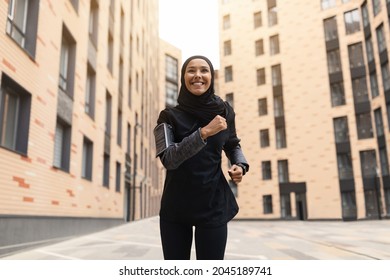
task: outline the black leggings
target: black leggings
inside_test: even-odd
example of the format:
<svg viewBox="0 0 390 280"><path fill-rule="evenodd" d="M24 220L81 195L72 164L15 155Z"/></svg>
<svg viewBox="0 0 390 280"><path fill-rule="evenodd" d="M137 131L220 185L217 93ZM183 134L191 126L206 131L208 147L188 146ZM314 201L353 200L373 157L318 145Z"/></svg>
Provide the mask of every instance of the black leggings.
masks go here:
<svg viewBox="0 0 390 280"><path fill-rule="evenodd" d="M191 250L193 234L193 226L189 224L174 223L160 220L160 230L164 260L189 260L191 255ZM211 228L195 226L195 240L196 258L199 260L223 260L224 256L227 239L227 224Z"/></svg>

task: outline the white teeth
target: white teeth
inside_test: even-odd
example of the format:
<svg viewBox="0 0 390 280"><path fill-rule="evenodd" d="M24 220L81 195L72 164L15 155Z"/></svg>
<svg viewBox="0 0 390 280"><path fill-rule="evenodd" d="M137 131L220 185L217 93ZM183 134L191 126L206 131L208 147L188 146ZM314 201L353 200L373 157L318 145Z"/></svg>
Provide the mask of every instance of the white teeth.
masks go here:
<svg viewBox="0 0 390 280"><path fill-rule="evenodd" d="M197 82L193 83L193 85L200 85L204 84L200 82Z"/></svg>

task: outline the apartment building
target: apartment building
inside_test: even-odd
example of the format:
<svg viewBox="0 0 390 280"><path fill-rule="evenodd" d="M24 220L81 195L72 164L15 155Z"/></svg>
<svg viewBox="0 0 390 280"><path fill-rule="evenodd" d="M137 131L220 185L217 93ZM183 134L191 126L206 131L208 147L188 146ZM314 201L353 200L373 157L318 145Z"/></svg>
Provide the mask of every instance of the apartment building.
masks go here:
<svg viewBox="0 0 390 280"><path fill-rule="evenodd" d="M236 125L243 149L251 167L241 184L234 186L240 208L238 218L249 219L295 219L306 220L325 219L348 220L385 218L390 216L390 179L389 175L390 115L390 82L389 61L390 35L389 26L390 0L219 0L221 66L219 72L219 94L231 102L236 112Z"/></svg>
<svg viewBox="0 0 390 280"><path fill-rule="evenodd" d="M51 239L84 233L157 214L162 189L161 178L161 167L155 156L154 138L152 131L161 107L159 94L165 84L160 85L160 53L165 54L160 48L158 29L158 1L112 0L92 0L88 1L72 0L49 1L31 0L27 1L7 0L0 2L0 230L0 254Z"/></svg>

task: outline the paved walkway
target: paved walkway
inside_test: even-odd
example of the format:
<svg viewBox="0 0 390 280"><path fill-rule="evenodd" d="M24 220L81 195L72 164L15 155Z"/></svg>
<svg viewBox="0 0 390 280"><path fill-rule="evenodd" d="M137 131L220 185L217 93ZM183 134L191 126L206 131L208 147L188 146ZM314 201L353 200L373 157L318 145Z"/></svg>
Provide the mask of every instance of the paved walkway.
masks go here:
<svg viewBox="0 0 390 280"><path fill-rule="evenodd" d="M225 259L230 260L234 259L249 260L261 259L266 260L311 260L315 259L324 260L364 260L381 259L390 260L390 220L342 222L336 221L329 222L321 221L317 222L291 221L232 221L229 225L229 235ZM75 238L47 246L37 248L7 256L2 259L21 260L81 259L86 260L159 260L163 258L160 244L158 224L158 216L137 221L96 233ZM196 258L193 250L192 259Z"/></svg>

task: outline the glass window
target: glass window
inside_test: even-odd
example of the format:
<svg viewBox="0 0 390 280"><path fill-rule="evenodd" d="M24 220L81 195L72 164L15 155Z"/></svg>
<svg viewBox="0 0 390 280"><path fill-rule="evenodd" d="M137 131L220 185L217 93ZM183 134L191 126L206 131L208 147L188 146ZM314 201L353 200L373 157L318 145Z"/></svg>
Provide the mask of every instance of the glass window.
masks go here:
<svg viewBox="0 0 390 280"><path fill-rule="evenodd" d="M0 146L23 154L27 154L30 118L31 102L31 94L26 91L19 85L5 74L2 74L2 82L0 90Z"/></svg>
<svg viewBox="0 0 390 280"><path fill-rule="evenodd" d="M372 138L373 136L373 132L371 119L371 115L368 111L368 113L364 113L358 114L356 115L357 127L358 135L358 139L363 139Z"/></svg>
<svg viewBox="0 0 390 280"><path fill-rule="evenodd" d="M269 136L269 130L267 129L262 129L264 130L260 130L260 145L262 148L267 147L271 146L270 145Z"/></svg>
<svg viewBox="0 0 390 280"><path fill-rule="evenodd" d="M260 11L255 13L254 14L254 28L257 28L262 26L262 15Z"/></svg>
<svg viewBox="0 0 390 280"><path fill-rule="evenodd" d="M339 178L340 180L347 179L353 179L353 171L351 154L349 153L341 153L337 154L337 159Z"/></svg>
<svg viewBox="0 0 390 280"><path fill-rule="evenodd" d="M362 12L362 18L363 26L366 27L368 26L370 22L369 21L369 15L366 1L362 6L361 8Z"/></svg>
<svg viewBox="0 0 390 280"><path fill-rule="evenodd" d="M267 115L267 99L265 98L260 98L262 99L258 99L258 106L259 116L262 116Z"/></svg>
<svg viewBox="0 0 390 280"><path fill-rule="evenodd" d="M337 83L333 83L330 85L331 89L331 97L332 107L344 105L346 104L344 89L344 85L343 82L339 82Z"/></svg>
<svg viewBox="0 0 390 280"><path fill-rule="evenodd" d="M264 195L263 198L263 213L265 214L269 214L273 213L272 196L273 195Z"/></svg>
<svg viewBox="0 0 390 280"><path fill-rule="evenodd" d="M378 46L379 53L381 53L387 49L386 44L384 33L384 31L383 24L376 29L376 30Z"/></svg>
<svg viewBox="0 0 390 280"><path fill-rule="evenodd" d="M286 140L286 136L285 127L276 127L275 131L276 137L276 148L278 149L285 148L287 147Z"/></svg>
<svg viewBox="0 0 390 280"><path fill-rule="evenodd" d="M373 12L375 17L381 10L381 1L379 0L373 0L372 2L373 8Z"/></svg>
<svg viewBox="0 0 390 280"><path fill-rule="evenodd" d="M71 131L71 127L67 124L59 119L57 119L56 129L55 134L54 153L54 157L53 166L68 172L70 164L70 154L71 136L70 138Z"/></svg>
<svg viewBox="0 0 390 280"><path fill-rule="evenodd" d="M363 53L362 43L356 43L358 44L349 45L348 47L349 57L350 67L351 69L360 67L364 66L364 62Z"/></svg>
<svg viewBox="0 0 390 280"><path fill-rule="evenodd" d="M278 160L278 175L279 183L284 183L289 182L288 162L287 160L286 160Z"/></svg>
<svg viewBox="0 0 390 280"><path fill-rule="evenodd" d="M257 81L257 85L264 85L266 83L265 72L265 68L260 68L262 69L257 69L256 73Z"/></svg>
<svg viewBox="0 0 390 280"><path fill-rule="evenodd" d="M336 6L336 0L321 0L321 6L322 10L325 10Z"/></svg>
<svg viewBox="0 0 390 280"><path fill-rule="evenodd" d="M360 78L354 79L352 81L353 94L354 98L354 103L356 104L365 102L369 101L367 84L365 76Z"/></svg>
<svg viewBox="0 0 390 280"><path fill-rule="evenodd" d="M329 51L327 53L328 71L329 75L330 74L341 72L341 66L340 53L338 49L337 50Z"/></svg>
<svg viewBox="0 0 390 280"><path fill-rule="evenodd" d="M275 35L270 37L270 55L274 55L279 53L280 52L279 43L279 36L277 35Z"/></svg>
<svg viewBox="0 0 390 280"><path fill-rule="evenodd" d="M121 177L122 179L121 172L121 164L118 162L116 162L116 178L115 191L119 193L121 190Z"/></svg>
<svg viewBox="0 0 390 280"><path fill-rule="evenodd" d="M103 186L106 186L104 187L109 188L109 184L110 164L110 156L108 154L104 153L103 160Z"/></svg>
<svg viewBox="0 0 390 280"><path fill-rule="evenodd" d="M338 117L340 118L335 118L333 119L334 129L335 141L336 143L340 143L349 142L349 133L347 117Z"/></svg>
<svg viewBox="0 0 390 280"><path fill-rule="evenodd" d="M276 66L272 66L271 71L272 69L272 84L273 86L277 86L282 85L282 79L281 66L279 65L274 65Z"/></svg>
<svg viewBox="0 0 390 280"><path fill-rule="evenodd" d="M379 151L380 159L381 171L381 175L384 176L388 176L389 174L389 163L388 159L387 152L386 148L380 148ZM377 175L379 175L378 173Z"/></svg>
<svg viewBox="0 0 390 280"><path fill-rule="evenodd" d="M284 109L283 100L283 96L279 95L281 96L275 96L274 99L274 115L275 117L279 117L284 116Z"/></svg>
<svg viewBox="0 0 390 280"><path fill-rule="evenodd" d="M165 58L165 63L166 79L173 82L177 82L178 80L178 60L172 56L166 55Z"/></svg>
<svg viewBox="0 0 390 280"><path fill-rule="evenodd" d="M367 61L369 62L374 61L374 56L372 40L371 36L366 39L366 47Z"/></svg>
<svg viewBox="0 0 390 280"><path fill-rule="evenodd" d="M228 82L233 81L233 70L232 66L228 66L226 67L225 68L225 82Z"/></svg>
<svg viewBox="0 0 390 280"><path fill-rule="evenodd" d="M376 72L372 72L371 74L370 72L370 82L371 94L372 98L379 96L379 88L377 78Z"/></svg>
<svg viewBox="0 0 390 280"><path fill-rule="evenodd" d="M376 167L377 169L375 150L368 150L366 151L360 151L360 156L362 172L363 178L372 178L377 176L376 171Z"/></svg>
<svg viewBox="0 0 390 280"><path fill-rule="evenodd" d="M383 87L385 91L389 90L390 88L390 78L389 67L388 63L381 65L382 75L382 77Z"/></svg>
<svg viewBox="0 0 390 280"><path fill-rule="evenodd" d="M232 53L232 51L231 40L227 40L229 41L225 41L224 44L224 54L225 56L233 54Z"/></svg>
<svg viewBox="0 0 390 280"><path fill-rule="evenodd" d="M177 105L177 96L178 88L177 84L172 82L166 81L166 89L165 87L166 93L166 102L165 106L168 107L173 107Z"/></svg>
<svg viewBox="0 0 390 280"><path fill-rule="evenodd" d="M264 50L263 39L260 39L255 42L255 55L258 56L262 55L264 54Z"/></svg>
<svg viewBox="0 0 390 280"><path fill-rule="evenodd" d="M223 29L225 30L230 28L231 26L230 19L230 15L225 15L223 18Z"/></svg>
<svg viewBox="0 0 390 280"><path fill-rule="evenodd" d="M290 194L283 194L280 196L281 210L281 217L283 218L287 218L291 217L291 201Z"/></svg>
<svg viewBox="0 0 390 280"><path fill-rule="evenodd" d="M271 162L269 161L263 161L262 164L262 179L265 180L270 180L272 178L271 173Z"/></svg>
<svg viewBox="0 0 390 280"><path fill-rule="evenodd" d="M37 33L37 29L39 9L39 0L9 0L5 2L8 3L8 13L6 25L6 33L21 47L32 57L36 57L35 56Z"/></svg>
<svg viewBox="0 0 390 280"><path fill-rule="evenodd" d="M334 40L339 38L338 37L337 24L336 17L332 17L324 20L324 24L325 40L328 41Z"/></svg>
<svg viewBox="0 0 390 280"><path fill-rule="evenodd" d="M92 174L93 156L93 144L91 140L90 140L86 137L84 137L83 144L82 164L82 177L88 180L92 180Z"/></svg>
<svg viewBox="0 0 390 280"><path fill-rule="evenodd" d="M374 111L375 120L376 132L377 137L384 135L384 127L382 115L381 108L379 108Z"/></svg>
<svg viewBox="0 0 390 280"><path fill-rule="evenodd" d="M87 76L85 94L85 112L92 118L94 118L95 104L94 106L95 100L95 94L96 76L95 72L89 63L88 62L87 71Z"/></svg>
<svg viewBox="0 0 390 280"><path fill-rule="evenodd" d="M89 35L90 41L95 47L96 48L97 47L98 37L98 18L99 12L98 5L96 1L97 0L92 0L91 2L89 18Z"/></svg>
<svg viewBox="0 0 390 280"><path fill-rule="evenodd" d="M346 34L350 34L360 31L360 16L358 10L359 9L356 9L345 13L344 16L345 27L346 29Z"/></svg>
<svg viewBox="0 0 390 280"><path fill-rule="evenodd" d="M226 100L230 105L230 106L234 108L234 95L233 93L230 93L226 94Z"/></svg>

